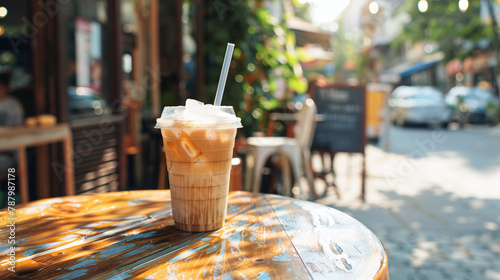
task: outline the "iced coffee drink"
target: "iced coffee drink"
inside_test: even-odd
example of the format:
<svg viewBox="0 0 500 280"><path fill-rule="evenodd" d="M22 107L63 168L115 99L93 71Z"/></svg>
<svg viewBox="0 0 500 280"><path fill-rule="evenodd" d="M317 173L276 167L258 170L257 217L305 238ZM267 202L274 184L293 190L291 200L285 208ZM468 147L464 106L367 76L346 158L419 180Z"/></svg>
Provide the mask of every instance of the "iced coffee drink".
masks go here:
<svg viewBox="0 0 500 280"><path fill-rule="evenodd" d="M157 119L156 127L161 129L167 165L170 186L174 223L177 228L186 231L207 231L219 229L223 226L227 209L227 200L232 157L236 131L241 125L240 119L235 116L232 107L207 105L194 100L187 100L186 106L172 107L165 107L161 117Z"/></svg>

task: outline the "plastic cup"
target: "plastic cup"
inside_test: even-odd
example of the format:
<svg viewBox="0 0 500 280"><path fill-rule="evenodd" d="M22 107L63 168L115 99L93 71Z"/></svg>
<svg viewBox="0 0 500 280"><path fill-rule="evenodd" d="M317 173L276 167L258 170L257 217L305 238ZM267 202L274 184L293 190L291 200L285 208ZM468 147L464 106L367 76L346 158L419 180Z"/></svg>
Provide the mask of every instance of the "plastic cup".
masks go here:
<svg viewBox="0 0 500 280"><path fill-rule="evenodd" d="M164 118L185 107L165 107L161 117L157 121L156 129L160 127L163 141L170 186L173 216L175 228L185 231L197 232L217 230L223 226L226 215L232 157L237 128L241 126L239 118L235 118L233 108L229 106L216 106L223 111L232 114L234 120L205 120L201 118L197 120L175 120Z"/></svg>

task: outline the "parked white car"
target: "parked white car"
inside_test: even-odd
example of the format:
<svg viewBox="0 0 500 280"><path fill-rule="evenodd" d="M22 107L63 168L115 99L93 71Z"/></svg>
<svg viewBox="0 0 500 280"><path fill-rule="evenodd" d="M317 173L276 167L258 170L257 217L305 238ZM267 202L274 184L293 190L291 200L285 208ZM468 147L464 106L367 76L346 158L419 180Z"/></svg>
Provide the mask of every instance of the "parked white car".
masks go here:
<svg viewBox="0 0 500 280"><path fill-rule="evenodd" d="M389 102L391 121L398 126L403 126L406 124L410 124L439 125L446 128L451 119L451 111L445 102L444 95L439 89L431 86L398 86L392 93Z"/></svg>

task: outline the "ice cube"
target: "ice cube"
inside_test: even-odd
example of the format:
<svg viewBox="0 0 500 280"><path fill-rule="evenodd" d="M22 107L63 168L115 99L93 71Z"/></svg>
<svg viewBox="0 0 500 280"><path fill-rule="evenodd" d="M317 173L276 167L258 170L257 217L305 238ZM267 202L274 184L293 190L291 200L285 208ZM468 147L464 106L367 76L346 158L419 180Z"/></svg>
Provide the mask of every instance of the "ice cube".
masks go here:
<svg viewBox="0 0 500 280"><path fill-rule="evenodd" d="M186 137L181 137L181 146L183 149L185 153L191 161L194 161L202 155L202 152L190 138L185 136Z"/></svg>
<svg viewBox="0 0 500 280"><path fill-rule="evenodd" d="M219 110L219 109L214 106L210 104L208 104L201 107L197 106L198 105L187 107L184 113L184 115L185 119L194 120L212 121L218 118Z"/></svg>
<svg viewBox="0 0 500 280"><path fill-rule="evenodd" d="M186 101L186 105L184 106L189 107L200 107L204 105L204 103L194 99L187 99Z"/></svg>
<svg viewBox="0 0 500 280"><path fill-rule="evenodd" d="M203 120L203 118L199 116L199 112L203 110L203 108L201 107L197 107L196 105L194 106L187 106L185 109L184 114L183 112L184 119L189 120Z"/></svg>
<svg viewBox="0 0 500 280"><path fill-rule="evenodd" d="M200 113L203 114L205 116L207 116L214 117L218 115L220 111L219 108L216 107L211 104L206 104L208 105L204 106L203 111Z"/></svg>

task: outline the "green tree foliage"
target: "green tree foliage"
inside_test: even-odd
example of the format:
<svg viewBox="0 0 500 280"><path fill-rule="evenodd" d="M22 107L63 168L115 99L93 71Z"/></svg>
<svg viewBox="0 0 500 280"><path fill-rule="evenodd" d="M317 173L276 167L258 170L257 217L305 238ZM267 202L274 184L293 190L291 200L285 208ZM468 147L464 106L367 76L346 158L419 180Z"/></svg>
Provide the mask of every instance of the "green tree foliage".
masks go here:
<svg viewBox="0 0 500 280"><path fill-rule="evenodd" d="M281 86L279 81L283 81L287 89L301 94L307 90L307 83L297 70L300 65L295 50L295 37L277 18L273 17L269 11L262 6L263 1L257 0L219 0L211 1L205 0L206 11L205 18L205 55L206 59L205 96L212 101L216 91L226 46L228 42L235 43L235 49L223 99L223 104L232 105L237 109L238 116L242 118L245 133L249 135L256 131L262 131L265 126L264 112L280 107L282 102L275 98L274 94Z"/></svg>
<svg viewBox="0 0 500 280"><path fill-rule="evenodd" d="M410 21L404 26L402 35L392 44L397 47L402 43L408 41L412 43L426 41L434 42L438 43L440 49L445 55L445 62L455 58L464 58L469 55L477 46L478 41L485 38L492 39L492 28L482 21L479 14L480 4L484 0L469 0L469 8L464 12L459 11L458 0L427 0L428 4L428 10L423 13L418 10L418 4L419 0L409 0L404 3L403 11L409 15Z"/></svg>

